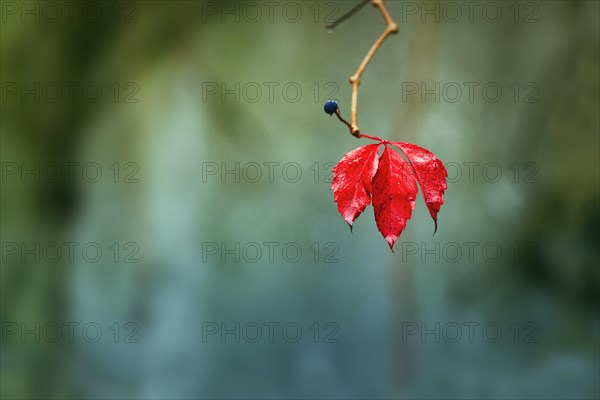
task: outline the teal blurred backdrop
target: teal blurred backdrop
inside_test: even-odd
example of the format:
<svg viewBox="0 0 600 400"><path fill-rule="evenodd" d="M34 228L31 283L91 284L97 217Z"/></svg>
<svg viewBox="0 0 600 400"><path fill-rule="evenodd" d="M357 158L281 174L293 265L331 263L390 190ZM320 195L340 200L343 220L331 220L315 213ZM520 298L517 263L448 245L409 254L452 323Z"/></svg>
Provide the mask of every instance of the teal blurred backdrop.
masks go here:
<svg viewBox="0 0 600 400"><path fill-rule="evenodd" d="M337 99L343 116L349 117L351 88L347 81L385 25L379 12L369 5L330 33L323 27L358 3L354 1L178 1L1 2L1 317L0 386L2 398L153 399L214 398L596 398L600 397L598 293L600 284L599 258L599 1L387 1L388 6L401 31L384 43L363 76L359 98L359 122L363 133L414 143L432 151L445 163L450 177L437 233L421 198L393 253L377 230L371 206L357 220L352 234L338 212L329 187L332 166L347 152L368 142L351 137L346 127L322 111L325 100Z"/></svg>

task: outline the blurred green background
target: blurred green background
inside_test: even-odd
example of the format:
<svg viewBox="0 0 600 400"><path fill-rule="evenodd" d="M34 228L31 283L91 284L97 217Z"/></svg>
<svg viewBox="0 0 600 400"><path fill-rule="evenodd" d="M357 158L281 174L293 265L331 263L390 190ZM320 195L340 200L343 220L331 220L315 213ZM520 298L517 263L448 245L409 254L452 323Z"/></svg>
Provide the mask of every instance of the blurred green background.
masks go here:
<svg viewBox="0 0 600 400"><path fill-rule="evenodd" d="M415 143L434 152L448 167L449 182L436 236L425 205L421 199L392 254L376 228L371 207L356 221L352 235L337 211L329 185L332 166L348 151L368 141L354 139L343 125L321 111L325 100L338 99L343 116L349 117L350 87L347 80L384 27L381 15L370 5L331 33L323 27L358 3L354 1L194 2L196 1L1 2L1 300L0 387L2 398L154 398L599 398L599 284L599 1L386 2L401 31L386 41L363 76L359 99L359 123L364 133Z"/></svg>

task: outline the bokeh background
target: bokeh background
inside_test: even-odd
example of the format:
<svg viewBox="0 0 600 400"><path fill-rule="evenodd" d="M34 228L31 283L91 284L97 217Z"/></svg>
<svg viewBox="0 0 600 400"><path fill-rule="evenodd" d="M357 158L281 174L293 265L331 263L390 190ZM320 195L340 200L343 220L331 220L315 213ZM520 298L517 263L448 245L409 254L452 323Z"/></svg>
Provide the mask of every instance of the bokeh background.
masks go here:
<svg viewBox="0 0 600 400"><path fill-rule="evenodd" d="M176 0L119 2L1 2L1 300L0 387L2 398L157 399L198 398L599 398L599 10L599 1L386 2L401 31L386 41L363 76L359 99L359 123L364 133L415 143L433 151L446 164L450 177L437 233L421 199L393 254L377 230L370 206L350 230L337 212L329 186L332 165L350 150L368 141L354 139L342 124L322 112L324 100L338 99L343 116L349 117L350 87L347 80L384 26L379 12L369 5L331 33L323 27L358 3L354 1L197 2Z"/></svg>

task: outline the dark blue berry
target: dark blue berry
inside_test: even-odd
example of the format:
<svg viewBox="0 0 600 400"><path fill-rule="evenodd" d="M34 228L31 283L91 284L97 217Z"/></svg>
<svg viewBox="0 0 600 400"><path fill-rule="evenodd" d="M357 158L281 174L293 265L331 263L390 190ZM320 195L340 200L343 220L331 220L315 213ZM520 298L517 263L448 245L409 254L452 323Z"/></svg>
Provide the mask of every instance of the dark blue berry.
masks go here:
<svg viewBox="0 0 600 400"><path fill-rule="evenodd" d="M336 111L338 108L337 102L333 101L327 101L324 106L324 110L327 114L331 115L336 112Z"/></svg>

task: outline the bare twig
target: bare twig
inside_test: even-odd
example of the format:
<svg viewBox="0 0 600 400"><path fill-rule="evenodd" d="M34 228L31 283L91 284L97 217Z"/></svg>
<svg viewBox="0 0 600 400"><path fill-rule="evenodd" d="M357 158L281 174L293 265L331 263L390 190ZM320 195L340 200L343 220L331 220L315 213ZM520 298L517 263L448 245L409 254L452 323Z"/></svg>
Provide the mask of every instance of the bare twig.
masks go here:
<svg viewBox="0 0 600 400"><path fill-rule="evenodd" d="M372 0L362 0L360 3L347 12L334 22L327 25L324 27L328 30L332 30L336 28L337 26L351 17Z"/></svg>
<svg viewBox="0 0 600 400"><path fill-rule="evenodd" d="M389 35L395 34L399 31L399 27L397 23L393 21L385 5L385 0L371 0L372 5L378 8L382 15L386 24L385 30L375 42L366 55L354 75L349 78L350 83L352 86L351 120L350 131L355 137L360 137L360 131L358 125L357 109L358 97L358 88L361 82L360 78L364 72L367 66L374 56L376 52ZM363 2L343 16L337 21L330 25L334 27L352 15L362 7L364 2ZM344 123L348 124L345 120Z"/></svg>

